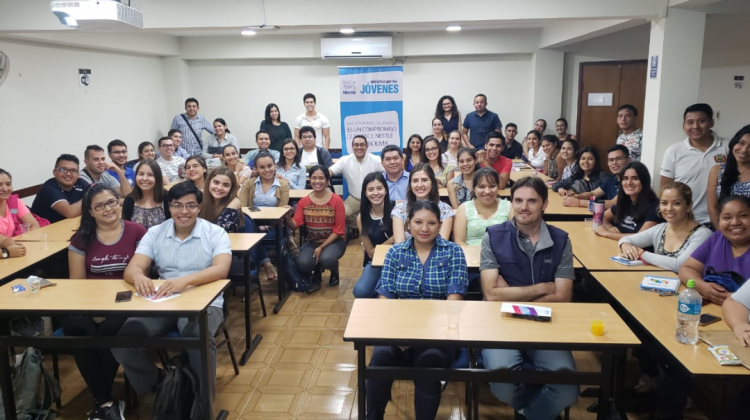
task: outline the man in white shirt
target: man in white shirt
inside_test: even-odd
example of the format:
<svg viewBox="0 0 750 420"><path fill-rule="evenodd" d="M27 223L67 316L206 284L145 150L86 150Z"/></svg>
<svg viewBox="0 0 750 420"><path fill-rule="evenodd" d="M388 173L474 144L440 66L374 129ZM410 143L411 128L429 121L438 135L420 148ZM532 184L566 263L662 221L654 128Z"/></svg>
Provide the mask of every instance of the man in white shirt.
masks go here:
<svg viewBox="0 0 750 420"><path fill-rule="evenodd" d="M640 161L643 133L642 129L636 127L636 120L638 113L637 109L633 105L626 104L619 107L617 115L617 123L621 131L616 140L616 144L621 144L628 148L631 161Z"/></svg>
<svg viewBox="0 0 750 420"><path fill-rule="evenodd" d="M332 164L332 159L330 153L325 149L316 145L316 133L313 127L309 126L305 126L299 130L300 134L299 135L303 146L300 149L300 164L304 167L308 168L314 165L319 164L327 168L330 168Z"/></svg>
<svg viewBox="0 0 750 420"><path fill-rule="evenodd" d="M160 151L160 155L156 160L161 169L163 176L167 178L169 183L173 183L183 178L184 173L185 159L173 154L175 150L173 140L170 138L161 138L158 143L158 147Z"/></svg>
<svg viewBox="0 0 750 420"><path fill-rule="evenodd" d="M303 100L306 112L297 117L295 121L295 131L294 136L297 141L301 143L300 133L300 129L305 126L310 126L314 128L316 133L316 146L321 147L328 150L330 146L330 124L328 118L324 115L316 111L316 99L315 95L311 93L304 94Z"/></svg>
<svg viewBox="0 0 750 420"><path fill-rule="evenodd" d="M100 183L116 191L119 197L124 197L130 194L132 190L129 182L125 175L125 172L113 162L107 162L104 149L97 145L90 145L85 149L84 156L84 161L85 167L79 174L79 178L89 184ZM107 170L113 170L118 174L118 178L113 177Z"/></svg>
<svg viewBox="0 0 750 420"><path fill-rule="evenodd" d="M381 172L384 170L379 158L373 154L367 153L368 145L367 139L362 135L357 135L352 141L352 146L353 154L344 156L337 161L329 170L332 176L342 174L342 172L347 183L349 194L344 203L346 211L346 223L348 227L356 229L357 225L356 220L360 210L360 204L362 189L362 184L366 175L373 172Z"/></svg>
<svg viewBox="0 0 750 420"><path fill-rule="evenodd" d="M712 108L707 104L700 103L688 107L684 113L683 129L687 136L684 141L674 144L667 149L664 156L661 171L661 187L672 181L683 182L691 188L693 195L693 213L697 222L706 224L710 222L707 203L707 193L708 175L711 168L726 161L727 151L727 143L711 130L714 125Z"/></svg>

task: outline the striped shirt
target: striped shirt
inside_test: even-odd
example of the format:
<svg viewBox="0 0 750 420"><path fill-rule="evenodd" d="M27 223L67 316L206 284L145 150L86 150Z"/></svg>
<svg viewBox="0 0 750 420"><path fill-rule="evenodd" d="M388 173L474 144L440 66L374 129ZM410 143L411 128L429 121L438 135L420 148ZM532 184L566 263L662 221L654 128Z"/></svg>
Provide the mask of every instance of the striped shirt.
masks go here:
<svg viewBox="0 0 750 420"><path fill-rule="evenodd" d="M173 155L171 161L166 161L161 157L157 158L156 162L160 167L162 174L168 178L169 183L175 182L183 178L184 175L185 159L178 156Z"/></svg>
<svg viewBox="0 0 750 420"><path fill-rule="evenodd" d="M190 125L198 136L202 136L202 131L205 130L212 134L214 134L213 126L205 117L199 114L194 119L190 119L186 114L179 114L174 117L171 125L171 129L179 129L182 134L182 138L183 140L181 145L190 155L201 154L202 150L201 143L196 138L183 117L183 115L190 121Z"/></svg>
<svg viewBox="0 0 750 420"><path fill-rule="evenodd" d="M135 252L154 260L160 279L175 279L201 271L212 266L214 257L223 254L232 254L229 237L223 228L198 217L192 232L185 240L181 240L176 236L174 228L174 221L170 219L159 225L152 227L143 237ZM210 305L222 309L223 297L219 296Z"/></svg>
<svg viewBox="0 0 750 420"><path fill-rule="evenodd" d="M392 246L387 252L377 293L388 298L409 299L444 299L451 294L465 295L468 284L468 269L464 253L460 246L444 239L438 235L426 261L422 264L413 245L413 238Z"/></svg>
<svg viewBox="0 0 750 420"><path fill-rule="evenodd" d="M307 226L307 238L309 242L323 243L333 232L344 238L345 233L345 208L342 199L336 194L332 194L330 199L327 203L320 205L313 203L309 196L301 198L299 202L294 216L294 220L298 227Z"/></svg>

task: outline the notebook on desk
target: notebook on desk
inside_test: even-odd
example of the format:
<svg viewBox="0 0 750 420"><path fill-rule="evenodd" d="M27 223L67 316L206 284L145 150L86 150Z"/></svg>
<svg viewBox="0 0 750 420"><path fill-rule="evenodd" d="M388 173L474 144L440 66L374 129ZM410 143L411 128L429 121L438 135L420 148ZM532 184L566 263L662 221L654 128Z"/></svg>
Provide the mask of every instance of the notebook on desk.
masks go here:
<svg viewBox="0 0 750 420"><path fill-rule="evenodd" d="M651 291L661 293L676 293L680 285L680 279L647 275L645 276L640 285L640 290Z"/></svg>
<svg viewBox="0 0 750 420"><path fill-rule="evenodd" d="M609 259L614 262L628 267L641 266L645 265L643 261L639 260L631 260L617 256L613 256Z"/></svg>

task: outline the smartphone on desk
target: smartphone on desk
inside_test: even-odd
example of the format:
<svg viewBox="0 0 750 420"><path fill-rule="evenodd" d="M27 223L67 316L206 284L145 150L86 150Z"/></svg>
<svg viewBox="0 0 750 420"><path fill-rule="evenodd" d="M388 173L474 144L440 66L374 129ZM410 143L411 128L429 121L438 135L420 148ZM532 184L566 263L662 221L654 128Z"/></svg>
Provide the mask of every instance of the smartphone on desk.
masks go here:
<svg viewBox="0 0 750 420"><path fill-rule="evenodd" d="M132 291L123 291L117 293L115 303L119 303L131 301L132 297Z"/></svg>
<svg viewBox="0 0 750 420"><path fill-rule="evenodd" d="M718 316L707 313L703 313L700 317L699 324L701 326L706 326L712 324L721 320L722 318Z"/></svg>

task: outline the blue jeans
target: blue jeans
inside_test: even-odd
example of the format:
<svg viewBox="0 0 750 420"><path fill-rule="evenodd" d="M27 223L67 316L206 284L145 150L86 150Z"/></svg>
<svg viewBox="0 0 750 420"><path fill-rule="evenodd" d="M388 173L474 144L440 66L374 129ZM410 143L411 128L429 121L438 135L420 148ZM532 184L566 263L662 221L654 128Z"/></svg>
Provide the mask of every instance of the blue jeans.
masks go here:
<svg viewBox="0 0 750 420"><path fill-rule="evenodd" d="M364 268L361 276L355 285L353 291L354 298L373 298L382 272L382 267L373 267L369 261Z"/></svg>
<svg viewBox="0 0 750 420"><path fill-rule="evenodd" d="M441 349L409 348L404 352L399 347L382 346L374 346L369 366L376 366L442 368L449 368L455 359L455 349ZM415 408L416 420L434 420L440 404L442 387L440 381L415 381L414 404ZM366 384L366 420L383 420L387 402L391 399L391 392L393 380L377 380L367 379Z"/></svg>
<svg viewBox="0 0 750 420"><path fill-rule="evenodd" d="M496 398L508 404L516 410L520 412L529 420L553 420L567 407L575 403L579 394L579 385L543 385L500 383L491 383L491 389ZM524 370L525 365L531 365L538 371L576 371L575 363L570 351L531 350L484 349L482 353L486 369L501 369Z"/></svg>

